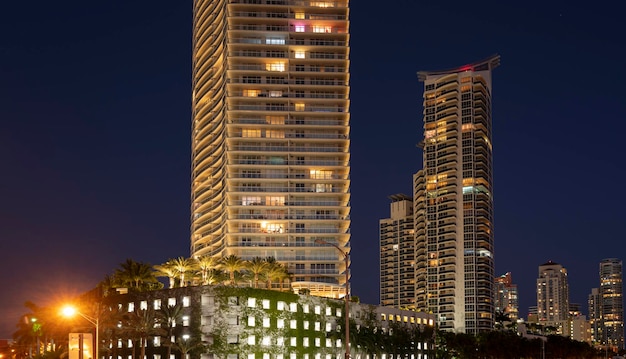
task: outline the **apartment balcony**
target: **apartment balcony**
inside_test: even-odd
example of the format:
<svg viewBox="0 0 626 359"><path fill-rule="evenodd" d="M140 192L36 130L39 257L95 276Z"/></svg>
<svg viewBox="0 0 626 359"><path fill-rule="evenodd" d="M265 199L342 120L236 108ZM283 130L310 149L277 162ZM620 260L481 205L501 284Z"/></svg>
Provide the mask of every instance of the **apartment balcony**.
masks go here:
<svg viewBox="0 0 626 359"><path fill-rule="evenodd" d="M276 41L276 37L270 37L264 38L256 36L254 37L239 37L232 37L227 40L229 44L259 45L279 48L282 46L293 45L332 47L346 47L349 43L343 40L329 39L311 39L289 38L290 39L282 38Z"/></svg>
<svg viewBox="0 0 626 359"><path fill-rule="evenodd" d="M318 166L331 167L338 166L342 167L349 166L349 162L346 160L286 160L282 161L270 160L257 160L243 159L239 160L233 159L228 161L227 165L235 166L240 165L247 165L258 166L260 165L267 166Z"/></svg>
<svg viewBox="0 0 626 359"><path fill-rule="evenodd" d="M283 214L275 214L267 213L265 214L229 214L228 217L230 219L243 220L257 220L261 219L278 220L331 220L335 221L344 220L348 220L351 218L348 216L336 214L334 215L305 215Z"/></svg>
<svg viewBox="0 0 626 359"><path fill-rule="evenodd" d="M287 152L294 153L292 152L313 153L347 153L347 149L340 147L315 147L293 146L294 145L286 146L281 146L265 145L257 146L237 145L229 146L229 151L232 152L244 151L247 152Z"/></svg>
<svg viewBox="0 0 626 359"><path fill-rule="evenodd" d="M227 94L232 98L238 97L242 100L244 99L254 101L268 101L268 99L296 98L297 99L338 99L347 100L349 96L345 93L319 92L306 92L302 93L294 92L291 93L279 90L273 91L264 91L253 96L247 95L247 92L243 91L231 91Z"/></svg>
<svg viewBox="0 0 626 359"><path fill-rule="evenodd" d="M301 25L283 25L271 24L267 24L233 24L228 27L228 31L244 31L267 32L285 32L294 33L313 34L316 36L327 34L347 34L347 27L326 27L321 30L319 26Z"/></svg>
<svg viewBox="0 0 626 359"><path fill-rule="evenodd" d="M270 104L266 105L228 105L228 111L254 111L277 112L307 112L330 113L336 112L342 113L347 112L346 107L342 106L320 106L310 105L298 106L283 104Z"/></svg>
<svg viewBox="0 0 626 359"><path fill-rule="evenodd" d="M333 126L341 127L349 125L345 119L337 118L339 119L317 118L286 118L284 121L284 125L276 125L279 126L290 126L294 125L299 126L322 126L326 127ZM229 119L229 124L259 124L268 125L267 121L264 116L263 118L233 118Z"/></svg>
<svg viewBox="0 0 626 359"><path fill-rule="evenodd" d="M270 139L273 141L279 141L285 139L314 139L337 140L344 140L348 139L348 135L344 134L330 133L297 132L295 133L282 133L280 137L256 137L259 138L265 138ZM298 148L306 152L316 152L314 151L306 150L307 147L301 146L295 146L292 145L288 146L273 146L277 148L282 148L283 150L290 151L295 150L293 149ZM242 132L236 133L230 133L229 136L231 139L238 138L251 138L249 137L243 137ZM336 152L334 151L321 151L324 152ZM275 132L278 130L271 130Z"/></svg>

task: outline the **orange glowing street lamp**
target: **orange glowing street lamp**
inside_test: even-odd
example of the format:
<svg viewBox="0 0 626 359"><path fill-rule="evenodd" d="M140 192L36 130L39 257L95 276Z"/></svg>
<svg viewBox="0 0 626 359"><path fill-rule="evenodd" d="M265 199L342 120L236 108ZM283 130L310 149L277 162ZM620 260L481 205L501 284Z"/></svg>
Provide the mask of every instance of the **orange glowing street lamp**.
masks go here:
<svg viewBox="0 0 626 359"><path fill-rule="evenodd" d="M90 323L95 326L95 342L94 351L95 359L100 359L99 354L99 317L92 317L80 312L76 307L69 305L65 305L67 306L63 307L61 312L63 316L70 318L78 315L86 320Z"/></svg>

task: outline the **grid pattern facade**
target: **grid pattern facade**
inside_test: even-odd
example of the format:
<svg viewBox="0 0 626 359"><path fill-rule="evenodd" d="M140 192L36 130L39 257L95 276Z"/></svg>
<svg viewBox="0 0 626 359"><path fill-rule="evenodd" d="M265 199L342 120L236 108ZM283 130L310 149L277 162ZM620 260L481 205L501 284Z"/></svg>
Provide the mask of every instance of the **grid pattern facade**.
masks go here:
<svg viewBox="0 0 626 359"><path fill-rule="evenodd" d="M390 196L392 201L390 218L382 219L379 222L380 260L380 301L383 306L411 309L415 309L415 287L414 266L415 262L413 204L412 198L401 194Z"/></svg>
<svg viewBox="0 0 626 359"><path fill-rule="evenodd" d="M601 303L601 309L602 325L604 332L602 341L612 347L620 350L624 348L624 325L623 290L622 261L614 258L601 260L599 272L600 276L599 298Z"/></svg>
<svg viewBox="0 0 626 359"><path fill-rule="evenodd" d="M569 291L567 271L562 265L551 261L539 266L539 276L537 280L537 317L539 321L564 321L569 319Z"/></svg>
<svg viewBox="0 0 626 359"><path fill-rule="evenodd" d="M416 289L419 300L418 307L436 313L440 329L474 334L492 330L494 321L493 196L492 181L491 70L499 65L499 56L494 56L484 61L447 71L419 72L418 77L424 84L424 111L423 169L416 177L416 193L420 208L416 208L416 215L426 224L422 231L416 227L416 255L425 262L425 267L418 268Z"/></svg>
<svg viewBox="0 0 626 359"><path fill-rule="evenodd" d="M349 28L347 0L312 1L290 0L195 0L194 5L192 161L191 255L196 256L208 255L220 257L233 254L245 259L272 257L288 265L295 289L308 288L312 294L337 297L344 295L346 263L335 247L314 243L319 240L336 245L348 253L350 248L349 131Z"/></svg>

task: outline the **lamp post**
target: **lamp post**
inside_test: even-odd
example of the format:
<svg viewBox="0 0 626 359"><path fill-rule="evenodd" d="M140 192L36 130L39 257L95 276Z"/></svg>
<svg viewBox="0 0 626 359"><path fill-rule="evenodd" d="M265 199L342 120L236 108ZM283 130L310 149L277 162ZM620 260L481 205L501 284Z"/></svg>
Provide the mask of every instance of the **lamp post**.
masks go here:
<svg viewBox="0 0 626 359"><path fill-rule="evenodd" d="M86 315L78 310L74 307L68 305L63 308L62 311L63 316L68 317L72 317L77 314L86 320L90 323L95 326L95 338L94 353L95 359L100 359L99 354L99 316L93 317Z"/></svg>
<svg viewBox="0 0 626 359"><path fill-rule="evenodd" d="M345 359L350 359L350 349L349 326L349 273L348 269L349 265L349 257L348 253L335 244L331 243L325 241L320 239L316 239L315 242L316 244L329 245L335 248L343 255L346 267L345 270L345 275L346 279L344 300L345 304L345 314L344 312L345 320L345 345L346 349L345 354Z"/></svg>

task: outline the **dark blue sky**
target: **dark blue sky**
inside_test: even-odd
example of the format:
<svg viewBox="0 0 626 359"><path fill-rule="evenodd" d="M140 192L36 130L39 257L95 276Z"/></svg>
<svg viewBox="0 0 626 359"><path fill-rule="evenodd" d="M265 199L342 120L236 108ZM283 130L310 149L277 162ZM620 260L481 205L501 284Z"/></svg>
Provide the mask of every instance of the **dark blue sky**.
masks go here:
<svg viewBox="0 0 626 359"><path fill-rule="evenodd" d="M625 258L625 196L622 186L626 172L624 133L626 129L626 72L624 68L626 26L613 2L524 1L440 2L353 0L351 16L352 234L352 293L370 304L378 302L378 219L388 216L388 195L401 192L411 194L411 175L421 167L421 153L414 145L421 140L421 87L415 72L455 67L499 52L502 65L494 71L493 91L496 222L496 273L510 271L519 287L522 314L536 301L534 287L538 265L553 259L569 269L571 301L584 304L590 288L597 285L598 262L607 257ZM0 8L0 257L0 338L9 338L26 299L43 305L90 288L127 258L158 264L176 256L189 256L189 210L191 1L50 1L9 2Z"/></svg>

